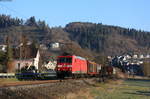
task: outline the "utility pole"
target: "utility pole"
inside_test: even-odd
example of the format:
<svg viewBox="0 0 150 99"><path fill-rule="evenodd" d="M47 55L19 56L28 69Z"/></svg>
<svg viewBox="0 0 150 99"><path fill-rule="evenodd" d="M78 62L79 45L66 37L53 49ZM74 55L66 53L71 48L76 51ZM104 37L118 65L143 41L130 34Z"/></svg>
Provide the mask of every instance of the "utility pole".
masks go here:
<svg viewBox="0 0 150 99"><path fill-rule="evenodd" d="M19 38L20 36L19 47L19 58L18 69L19 73L21 69L21 65L22 53L22 48L21 50L22 42L22 33L20 32Z"/></svg>

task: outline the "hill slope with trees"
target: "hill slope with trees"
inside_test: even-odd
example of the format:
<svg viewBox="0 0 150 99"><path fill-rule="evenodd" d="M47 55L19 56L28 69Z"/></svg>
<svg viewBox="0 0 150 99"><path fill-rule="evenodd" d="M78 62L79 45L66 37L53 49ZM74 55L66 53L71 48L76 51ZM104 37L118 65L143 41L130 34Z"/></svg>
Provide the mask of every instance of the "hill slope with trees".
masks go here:
<svg viewBox="0 0 150 99"><path fill-rule="evenodd" d="M141 54L149 53L150 45L150 32L147 32L139 30L124 28L116 26L108 25L103 25L102 23L94 24L96 23L78 22L73 22L68 24L64 27L55 27L51 28L43 21L39 20L37 21L34 16L26 20L24 20L17 18L12 18L11 16L5 15L0 15L0 44L6 44L6 40L7 36L10 36L10 43L14 45L18 45L20 41L20 35L25 35L28 39L30 41L34 41L38 43L39 44L43 44L47 45L51 42L61 42L66 43L66 46L69 42L73 46L78 49L90 56L91 54L94 55L113 55L130 54L142 53ZM79 53L80 55L80 51L75 50ZM76 53L75 51L71 53Z"/></svg>
<svg viewBox="0 0 150 99"><path fill-rule="evenodd" d="M72 22L74 23L70 23L65 27L65 31L69 33L72 40L74 40L80 44L82 48L87 48L98 53L103 53L107 55L112 55L132 53L142 53L140 54L148 53L150 46L150 33L139 30L122 28L123 27L105 25L101 24L86 23L78 22Z"/></svg>

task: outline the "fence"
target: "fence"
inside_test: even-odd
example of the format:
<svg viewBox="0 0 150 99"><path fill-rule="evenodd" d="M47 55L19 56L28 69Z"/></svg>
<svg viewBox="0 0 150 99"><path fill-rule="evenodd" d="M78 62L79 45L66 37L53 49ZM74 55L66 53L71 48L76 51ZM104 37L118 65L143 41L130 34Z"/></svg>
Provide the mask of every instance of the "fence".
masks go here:
<svg viewBox="0 0 150 99"><path fill-rule="evenodd" d="M16 78L15 73L0 73L0 78L15 78L15 76Z"/></svg>

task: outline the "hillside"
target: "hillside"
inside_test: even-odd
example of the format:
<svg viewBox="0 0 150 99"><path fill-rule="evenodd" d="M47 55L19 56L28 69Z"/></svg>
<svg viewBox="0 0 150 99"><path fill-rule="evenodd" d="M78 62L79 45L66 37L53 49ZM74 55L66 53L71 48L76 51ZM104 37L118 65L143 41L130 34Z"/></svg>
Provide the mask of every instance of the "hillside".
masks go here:
<svg viewBox="0 0 150 99"><path fill-rule="evenodd" d="M11 38L11 43L14 45L18 45L20 41L21 35L25 35L28 39L30 41L34 41L38 43L39 44L43 44L47 45L51 42L60 42L65 44L66 45L61 48L62 53L63 51L67 51L70 53L76 54L81 56L85 56L89 57L103 55L119 55L124 54L143 53L141 54L149 53L150 49L150 34L149 32L141 31L142 30L129 29L116 26L106 25L101 24L101 23L97 24L93 23L75 22L67 24L64 28L60 27L55 27L51 28L43 21L36 21L34 17L32 17L25 21L22 21L22 19L14 18L9 17L11 16L1 15L0 16L0 44L4 44L6 36L10 36Z"/></svg>
<svg viewBox="0 0 150 99"><path fill-rule="evenodd" d="M87 48L98 53L103 53L109 55L125 54L130 53L130 54L135 53L148 53L150 46L150 32L138 31L134 29L128 29L120 27L114 26L110 26L101 24L85 23L78 22L74 22L67 25L66 24L65 31L67 31L70 35L71 39L77 42L81 45L82 48Z"/></svg>

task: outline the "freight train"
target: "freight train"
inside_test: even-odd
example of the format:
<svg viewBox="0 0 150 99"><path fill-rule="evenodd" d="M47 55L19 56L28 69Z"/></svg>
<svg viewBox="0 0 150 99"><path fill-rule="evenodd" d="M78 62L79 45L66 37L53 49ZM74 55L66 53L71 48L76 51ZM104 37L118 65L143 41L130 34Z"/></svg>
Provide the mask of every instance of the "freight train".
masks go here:
<svg viewBox="0 0 150 99"><path fill-rule="evenodd" d="M58 78L71 77L79 77L84 76L82 77L93 76L98 76L99 72L101 69L101 65L100 65L96 63L85 59L85 58L78 56L72 55L68 55L70 56L58 56L56 70L57 76Z"/></svg>
<svg viewBox="0 0 150 99"><path fill-rule="evenodd" d="M34 71L31 69L23 71L20 73L16 74L17 78L20 79L45 79L50 78L50 80L53 75L53 77L62 78L60 79L67 77L77 78L82 77L94 77L92 76L96 77L111 76L113 72L113 68L112 66L102 67L101 65L94 62L88 60L82 57L74 55L64 55L62 56L58 56L57 60L57 64L55 68L55 71L51 72L43 73L32 72Z"/></svg>

